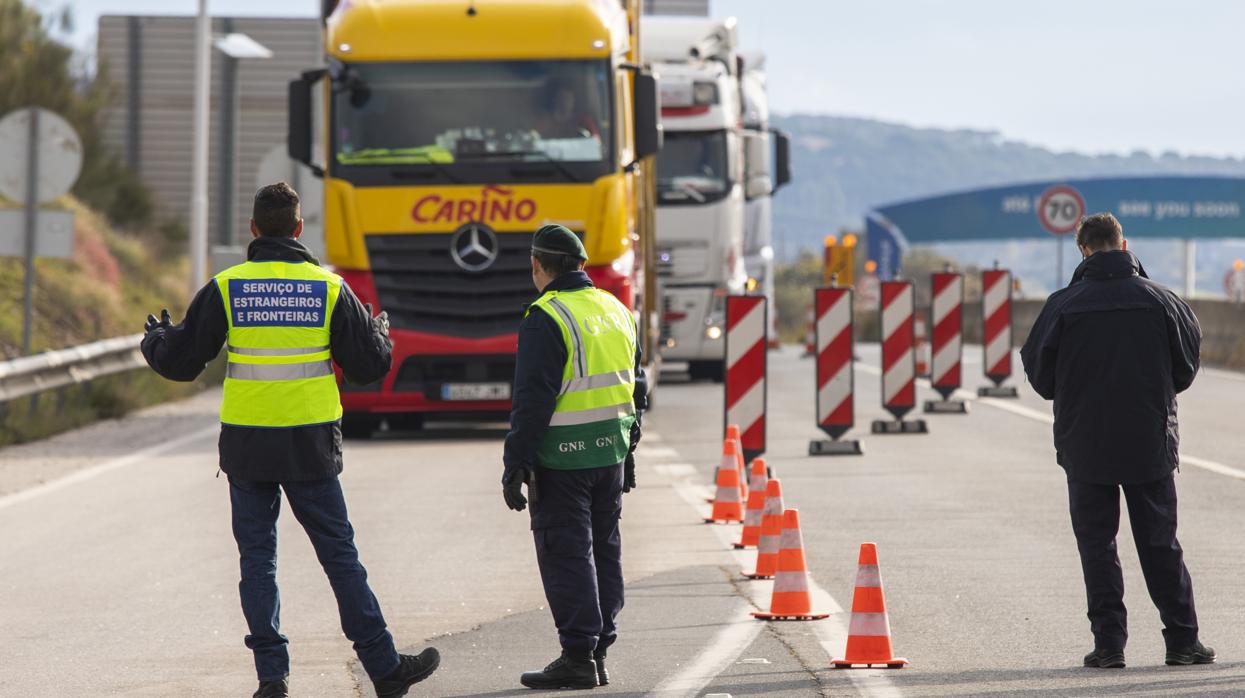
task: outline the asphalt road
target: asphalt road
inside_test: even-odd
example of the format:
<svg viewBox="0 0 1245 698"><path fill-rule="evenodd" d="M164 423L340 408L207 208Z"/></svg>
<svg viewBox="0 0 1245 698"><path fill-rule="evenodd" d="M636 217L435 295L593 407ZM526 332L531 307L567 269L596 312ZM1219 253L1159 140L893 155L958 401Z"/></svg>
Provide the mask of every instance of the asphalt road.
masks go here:
<svg viewBox="0 0 1245 698"><path fill-rule="evenodd" d="M1182 400L1181 536L1194 581L1204 640L1219 649L1221 662L1209 667L1165 668L1157 615L1148 601L1125 522L1120 540L1132 619L1128 670L1099 672L1078 667L1091 642L1062 474L1053 462L1048 407L1022 384L1020 400L972 400L970 415L928 415L929 435L868 435L868 421L880 417L875 347L865 346L857 372L857 429L851 436L865 440L864 457L807 457L813 427L812 364L790 350L771 355L769 462L783 481L787 505L799 508L817 607L832 616L817 622L762 623L746 614L767 606L770 584L739 579L753 554L728 551L738 527L702 525L703 500L720 448L721 386L668 380L659 389L640 455L640 488L625 498L624 531L628 596L619 644L610 652L611 686L598 692L631 696L1000 695L1245 695L1245 555L1245 431L1238 427L1244 375L1220 372L1204 373ZM229 533L226 482L216 476L215 413L216 393L0 453L0 696L249 696L255 681L236 598L237 556ZM435 644L443 653L442 669L410 695L445 696L534 695L516 684L519 671L540 667L557 654L556 639L539 584L526 516L505 510L498 488L501 428L446 428L348 443L344 483L363 559L394 634L404 650ZM282 516L280 577L285 633L290 636L294 696L369 696L371 690L339 629L332 594L297 523ZM844 647L858 545L867 540L878 543L896 651L913 662L904 670L834 671L828 661ZM981 373L976 351L968 350L965 375Z"/></svg>

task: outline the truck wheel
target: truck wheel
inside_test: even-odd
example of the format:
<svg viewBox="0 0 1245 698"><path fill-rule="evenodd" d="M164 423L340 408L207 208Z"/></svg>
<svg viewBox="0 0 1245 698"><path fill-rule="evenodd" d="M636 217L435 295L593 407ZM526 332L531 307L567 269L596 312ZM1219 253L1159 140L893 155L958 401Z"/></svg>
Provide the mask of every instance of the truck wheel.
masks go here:
<svg viewBox="0 0 1245 698"><path fill-rule="evenodd" d="M368 439L379 427L379 419L369 415L343 415L341 423L341 428L342 434L344 439Z"/></svg>
<svg viewBox="0 0 1245 698"><path fill-rule="evenodd" d="M689 363L689 375L692 380L708 380L714 382L722 382L724 379L724 365L722 361L693 361Z"/></svg>

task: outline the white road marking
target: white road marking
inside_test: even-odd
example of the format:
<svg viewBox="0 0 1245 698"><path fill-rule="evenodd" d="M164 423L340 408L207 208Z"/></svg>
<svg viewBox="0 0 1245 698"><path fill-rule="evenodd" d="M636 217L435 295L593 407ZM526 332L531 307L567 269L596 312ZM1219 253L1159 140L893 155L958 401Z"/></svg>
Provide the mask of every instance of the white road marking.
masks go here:
<svg viewBox="0 0 1245 698"><path fill-rule="evenodd" d="M672 463L670 464L661 464L653 466L654 471L663 476L674 479L690 477L696 473L696 469L693 465L685 463Z"/></svg>
<svg viewBox="0 0 1245 698"><path fill-rule="evenodd" d="M105 473L135 464L159 454L218 433L221 425L214 424L171 440L162 442L75 472L60 478L0 497L0 510L89 480Z"/></svg>
<svg viewBox="0 0 1245 698"><path fill-rule="evenodd" d="M996 398L983 398L965 390L957 390L955 396L966 401L974 401L980 404L1011 413L1052 426L1054 422L1052 414L1034 409L1009 401ZM1245 480L1245 470L1214 461L1183 453L1179 455L1181 463L1236 479ZM865 372L876 375L880 372L878 368L869 364L857 363L857 366ZM1215 374L1225 374L1224 377L1239 377L1228 372L1215 371ZM929 387L928 381L921 379L921 384L925 387Z"/></svg>
<svg viewBox="0 0 1245 698"><path fill-rule="evenodd" d="M642 455L645 459L661 461L681 460L677 451L671 448L663 446L651 446L642 441L637 449L639 455ZM643 438L647 439L648 433Z"/></svg>
<svg viewBox="0 0 1245 698"><path fill-rule="evenodd" d="M733 617L687 668L661 681L650 696L693 696L737 659L752 643L764 624L748 615L754 609L750 607L743 611L753 630L746 633ZM819 585L809 573L808 586L813 607L817 611L831 614L828 619L808 623L829 660L841 655L846 646L849 616L831 594ZM853 670L842 671L861 694L873 698L901 698L902 694L881 669ZM733 545L742 530L739 526L713 525L712 531L730 553L741 570L754 568L756 550L734 550ZM706 513L704 503L709 489L684 478L671 484L675 491L699 515ZM773 583L769 581L749 581L743 588L748 590L752 607L763 609L769 606Z"/></svg>

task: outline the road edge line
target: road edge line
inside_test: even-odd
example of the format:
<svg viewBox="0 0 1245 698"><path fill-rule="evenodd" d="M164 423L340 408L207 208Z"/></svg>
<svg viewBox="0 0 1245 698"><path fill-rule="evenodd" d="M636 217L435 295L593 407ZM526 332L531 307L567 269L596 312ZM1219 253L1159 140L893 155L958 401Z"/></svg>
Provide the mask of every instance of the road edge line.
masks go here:
<svg viewBox="0 0 1245 698"><path fill-rule="evenodd" d="M219 423L211 425L172 440L155 444L123 456L119 456L99 464L78 470L62 477L41 483L0 497L0 511L7 508L94 478L105 473L132 465L150 457L219 432Z"/></svg>

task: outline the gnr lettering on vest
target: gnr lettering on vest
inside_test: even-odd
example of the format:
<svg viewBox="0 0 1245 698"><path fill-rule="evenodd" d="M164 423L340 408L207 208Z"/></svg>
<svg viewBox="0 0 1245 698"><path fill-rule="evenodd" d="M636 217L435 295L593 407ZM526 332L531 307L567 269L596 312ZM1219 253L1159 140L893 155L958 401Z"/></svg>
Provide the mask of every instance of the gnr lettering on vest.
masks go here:
<svg viewBox="0 0 1245 698"><path fill-rule="evenodd" d="M604 331L609 331L614 330L625 333L629 331L628 324L625 319L616 314L609 314L605 315L600 315L586 316L581 319L581 323L587 333L594 336L599 335Z"/></svg>
<svg viewBox="0 0 1245 698"><path fill-rule="evenodd" d="M575 441L573 442L560 442L558 446L559 452L566 453L582 451L586 450L586 444L582 441Z"/></svg>

